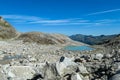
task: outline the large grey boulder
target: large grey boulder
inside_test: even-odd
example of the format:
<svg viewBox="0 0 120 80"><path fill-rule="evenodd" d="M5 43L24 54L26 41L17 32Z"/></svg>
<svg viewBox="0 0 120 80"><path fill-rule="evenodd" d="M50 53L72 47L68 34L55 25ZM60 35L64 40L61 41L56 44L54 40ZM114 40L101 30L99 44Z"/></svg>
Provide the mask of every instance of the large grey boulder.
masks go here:
<svg viewBox="0 0 120 80"><path fill-rule="evenodd" d="M120 74L117 74L115 75L111 78L108 80L120 80Z"/></svg>
<svg viewBox="0 0 120 80"><path fill-rule="evenodd" d="M43 70L44 70L44 79L47 80L55 80L57 77L57 72L55 66L55 64L50 64L47 62Z"/></svg>
<svg viewBox="0 0 120 80"><path fill-rule="evenodd" d="M7 69L8 72L7 73L8 77L15 79L22 79L23 80L30 79L34 76L35 72L31 67L27 66L12 66Z"/></svg>
<svg viewBox="0 0 120 80"><path fill-rule="evenodd" d="M83 80L79 74L78 73L74 73L73 75L72 73L71 80Z"/></svg>
<svg viewBox="0 0 120 80"><path fill-rule="evenodd" d="M40 75L39 79L46 80L58 80L59 76L58 77L57 71L55 65L55 63L50 63L46 62L46 63L37 64L36 69L35 69L38 75L39 74ZM33 77L32 79L34 80Z"/></svg>
<svg viewBox="0 0 120 80"><path fill-rule="evenodd" d="M7 76L5 74L2 68L0 68L0 80L7 80Z"/></svg>
<svg viewBox="0 0 120 80"><path fill-rule="evenodd" d="M76 66L77 64L76 63L72 61L72 59L65 57L61 56L63 57L61 57L59 62L56 62L56 68L57 72L60 76L64 74L66 70L64 70L71 66Z"/></svg>
<svg viewBox="0 0 120 80"><path fill-rule="evenodd" d="M100 61L102 59L104 55L102 53L99 53L95 54L94 60L95 59Z"/></svg>
<svg viewBox="0 0 120 80"><path fill-rule="evenodd" d="M89 73L84 65L82 64L83 63L79 64L79 69L81 74L85 75L89 74Z"/></svg>
<svg viewBox="0 0 120 80"><path fill-rule="evenodd" d="M104 58L108 58L108 59L112 57L112 55L113 54L108 53L104 54Z"/></svg>

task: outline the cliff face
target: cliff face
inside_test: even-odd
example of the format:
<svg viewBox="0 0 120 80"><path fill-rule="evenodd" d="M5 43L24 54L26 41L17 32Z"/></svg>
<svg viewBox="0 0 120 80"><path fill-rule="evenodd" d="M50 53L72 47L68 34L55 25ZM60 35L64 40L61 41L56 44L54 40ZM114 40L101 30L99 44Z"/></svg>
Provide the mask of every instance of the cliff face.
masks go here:
<svg viewBox="0 0 120 80"><path fill-rule="evenodd" d="M1 17L0 18L0 40L9 39L10 39L16 36L16 30L6 21Z"/></svg>

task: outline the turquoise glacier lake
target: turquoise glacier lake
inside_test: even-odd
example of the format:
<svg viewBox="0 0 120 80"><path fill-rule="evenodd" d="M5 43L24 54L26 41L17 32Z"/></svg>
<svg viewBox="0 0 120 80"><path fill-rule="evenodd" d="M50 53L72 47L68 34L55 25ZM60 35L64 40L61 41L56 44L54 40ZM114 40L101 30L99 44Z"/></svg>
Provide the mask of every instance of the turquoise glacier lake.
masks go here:
<svg viewBox="0 0 120 80"><path fill-rule="evenodd" d="M63 49L67 50L76 51L89 51L94 49L88 46L67 46Z"/></svg>

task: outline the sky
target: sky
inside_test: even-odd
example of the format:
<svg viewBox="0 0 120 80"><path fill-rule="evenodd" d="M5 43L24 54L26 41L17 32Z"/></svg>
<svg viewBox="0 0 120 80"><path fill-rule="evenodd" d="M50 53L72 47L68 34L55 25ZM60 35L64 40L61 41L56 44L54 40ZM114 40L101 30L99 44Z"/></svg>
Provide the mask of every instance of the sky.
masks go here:
<svg viewBox="0 0 120 80"><path fill-rule="evenodd" d="M79 34L92 35L104 35L119 34L120 32L120 0L0 0L0 15L12 25L20 32L25 32L36 31L50 33L59 33L67 35Z"/></svg>

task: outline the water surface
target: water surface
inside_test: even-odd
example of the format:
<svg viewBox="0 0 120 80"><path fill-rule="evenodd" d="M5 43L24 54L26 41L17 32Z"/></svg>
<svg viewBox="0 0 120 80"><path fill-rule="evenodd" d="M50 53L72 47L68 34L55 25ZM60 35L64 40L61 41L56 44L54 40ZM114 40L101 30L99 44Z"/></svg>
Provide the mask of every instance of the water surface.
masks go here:
<svg viewBox="0 0 120 80"><path fill-rule="evenodd" d="M76 51L89 51L94 49L89 46L67 46L63 49L67 50Z"/></svg>

